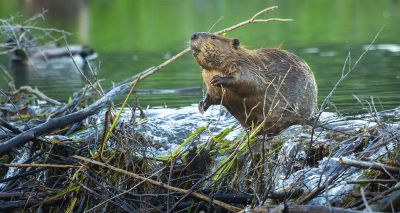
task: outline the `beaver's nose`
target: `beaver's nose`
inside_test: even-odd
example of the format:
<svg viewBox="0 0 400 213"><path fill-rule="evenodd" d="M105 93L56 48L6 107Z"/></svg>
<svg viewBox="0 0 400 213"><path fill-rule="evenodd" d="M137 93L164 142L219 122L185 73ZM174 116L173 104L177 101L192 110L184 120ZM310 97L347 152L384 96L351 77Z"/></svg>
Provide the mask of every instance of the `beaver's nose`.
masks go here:
<svg viewBox="0 0 400 213"><path fill-rule="evenodd" d="M198 38L198 33L193 33L191 37L191 40L194 40Z"/></svg>

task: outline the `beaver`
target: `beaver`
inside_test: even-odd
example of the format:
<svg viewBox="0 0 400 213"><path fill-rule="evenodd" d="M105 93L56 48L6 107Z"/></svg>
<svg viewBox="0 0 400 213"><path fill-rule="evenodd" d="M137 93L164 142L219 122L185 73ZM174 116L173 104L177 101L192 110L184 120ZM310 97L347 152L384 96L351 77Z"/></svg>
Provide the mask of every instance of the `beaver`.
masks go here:
<svg viewBox="0 0 400 213"><path fill-rule="evenodd" d="M304 60L294 54L279 48L266 48L251 50L247 49L241 45L239 39L233 39L209 33L199 32L192 35L190 39L190 47L197 62L203 69L202 75L206 88L205 100L200 101L198 106L201 113L205 111L212 105L222 105L245 127L253 127L263 123L263 127L260 133L265 133L269 135L276 135L282 130L294 124L306 124L317 110L317 87L314 76L310 68Z"/></svg>

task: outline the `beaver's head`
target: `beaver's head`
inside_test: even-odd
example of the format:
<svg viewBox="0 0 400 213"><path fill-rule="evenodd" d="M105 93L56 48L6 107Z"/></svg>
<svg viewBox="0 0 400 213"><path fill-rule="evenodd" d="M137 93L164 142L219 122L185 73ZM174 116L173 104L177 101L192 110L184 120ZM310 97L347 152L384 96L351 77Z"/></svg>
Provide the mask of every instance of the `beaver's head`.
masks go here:
<svg viewBox="0 0 400 213"><path fill-rule="evenodd" d="M191 36L190 43L190 47L193 51L193 55L199 64L201 66L205 69L212 70L219 70L231 72L234 70L230 70L236 68L236 62L238 54L240 43L238 39L232 39L219 36L213 34L200 32L201 33L195 33Z"/></svg>

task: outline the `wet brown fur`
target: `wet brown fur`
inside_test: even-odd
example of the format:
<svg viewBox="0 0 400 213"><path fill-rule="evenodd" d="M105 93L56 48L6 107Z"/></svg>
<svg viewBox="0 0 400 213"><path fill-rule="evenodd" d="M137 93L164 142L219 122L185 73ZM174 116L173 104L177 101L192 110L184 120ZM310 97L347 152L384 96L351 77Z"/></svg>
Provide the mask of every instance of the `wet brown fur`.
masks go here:
<svg viewBox="0 0 400 213"><path fill-rule="evenodd" d="M253 50L249 50L239 44L238 39L232 39L205 33L197 33L195 39L192 37L190 45L196 60L203 69L202 73L207 92L209 96L205 101L209 105L217 105L222 104L243 126L248 127L264 122L264 128L262 132L275 135L292 124L303 124L307 122L315 112L317 108L317 86L312 72L308 65L300 58L292 53L276 48L266 48ZM231 80L229 84L213 84L211 83L216 76L227 77Z"/></svg>

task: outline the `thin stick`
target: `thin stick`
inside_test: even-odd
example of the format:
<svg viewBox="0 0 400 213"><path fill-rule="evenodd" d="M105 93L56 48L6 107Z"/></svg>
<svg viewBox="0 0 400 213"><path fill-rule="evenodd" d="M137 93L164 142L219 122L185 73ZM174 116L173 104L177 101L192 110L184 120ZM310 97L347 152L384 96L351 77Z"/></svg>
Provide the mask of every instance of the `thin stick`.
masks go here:
<svg viewBox="0 0 400 213"><path fill-rule="evenodd" d="M224 17L225 16L221 16L209 29L207 32L209 32L214 28L216 24L220 22Z"/></svg>
<svg viewBox="0 0 400 213"><path fill-rule="evenodd" d="M80 166L72 165L53 164L52 164L1 164L1 166L10 167L34 167L51 168L80 168Z"/></svg>
<svg viewBox="0 0 400 213"><path fill-rule="evenodd" d="M371 169L378 170L384 172L388 171L391 172L397 173L400 172L400 168L399 167L389 166L381 163L375 162L371 162L356 160L345 158L332 158L338 161L340 163L346 165L364 169Z"/></svg>
<svg viewBox="0 0 400 213"><path fill-rule="evenodd" d="M278 8L278 6L274 6L267 8L257 13L251 18L250 19L239 23L235 25L219 31L218 31L213 34L223 34L227 32L231 31L238 28L251 23L268 22L278 21L283 22L292 21L292 19L271 18L269 19L255 19L259 16L263 14L268 13Z"/></svg>
<svg viewBox="0 0 400 213"><path fill-rule="evenodd" d="M14 96L18 95L20 93L28 93L36 95L37 97L42 99L50 103L57 105L61 105L62 104L58 101L54 99L50 98L36 88L32 88L31 86L21 86L20 88L14 91L8 93L9 95Z"/></svg>
<svg viewBox="0 0 400 213"><path fill-rule="evenodd" d="M72 156L75 158L84 161L84 162L94 164L114 171L123 174L149 183L169 190L178 192L186 194L186 193L190 193L194 196L198 198L207 202L211 202L223 208L233 212L240 212L242 209L225 203L217 200L212 199L202 194L195 192L191 192L188 190L179 188L172 186L138 175L119 168L114 167L110 165L83 157L79 156Z"/></svg>
<svg viewBox="0 0 400 213"><path fill-rule="evenodd" d="M396 180L380 179L360 179L358 180L349 180L345 182L348 184L361 184L378 183L396 183Z"/></svg>
<svg viewBox="0 0 400 213"><path fill-rule="evenodd" d="M366 209L367 210L369 211L367 212L373 212L369 205L368 204L365 194L363 186L362 188L361 186L360 191L362 199L363 202Z"/></svg>
<svg viewBox="0 0 400 213"><path fill-rule="evenodd" d="M66 34L63 35L63 36L66 47L68 51L70 57L73 62L74 65L78 71L85 80L99 96L104 96L104 93L101 91L99 91L87 77L82 70L77 64L75 58L74 58L72 53L69 47L68 40L67 42ZM88 64L90 64L89 62Z"/></svg>
<svg viewBox="0 0 400 213"><path fill-rule="evenodd" d="M278 8L278 6L272 6L267 8L263 10L262 10L254 15L251 19L250 17L250 20L254 20L259 16L263 14L268 13Z"/></svg>

